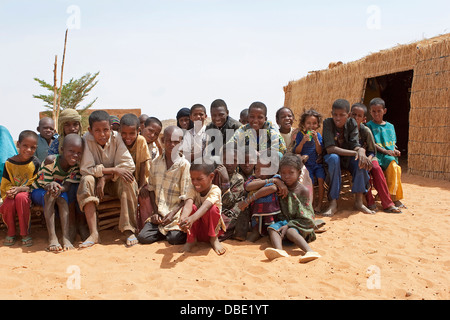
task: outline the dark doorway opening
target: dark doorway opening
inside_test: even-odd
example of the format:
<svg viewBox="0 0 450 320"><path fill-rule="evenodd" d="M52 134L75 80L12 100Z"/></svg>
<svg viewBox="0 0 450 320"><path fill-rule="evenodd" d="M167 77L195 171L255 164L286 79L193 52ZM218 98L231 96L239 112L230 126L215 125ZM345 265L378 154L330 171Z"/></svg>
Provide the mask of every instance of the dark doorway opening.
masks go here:
<svg viewBox="0 0 450 320"><path fill-rule="evenodd" d="M409 133L409 123L410 103L411 89L413 77L413 70L395 73L367 79L363 102L368 108L372 98L379 97L385 101L387 110L384 120L393 124L396 130L397 140L397 146L402 154L401 160L407 160ZM371 120L370 110L368 110L367 121Z"/></svg>

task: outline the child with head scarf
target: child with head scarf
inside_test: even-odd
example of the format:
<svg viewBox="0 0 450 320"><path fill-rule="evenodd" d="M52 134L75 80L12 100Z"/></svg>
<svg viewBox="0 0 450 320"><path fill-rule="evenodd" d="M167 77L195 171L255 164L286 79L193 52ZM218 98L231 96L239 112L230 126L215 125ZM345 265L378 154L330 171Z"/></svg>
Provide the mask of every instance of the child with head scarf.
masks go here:
<svg viewBox="0 0 450 320"><path fill-rule="evenodd" d="M81 136L81 129L82 131L81 122L82 119L78 112L74 109L66 109L60 112L58 123L58 129L59 137L52 142L48 151L48 155L55 155L60 154L61 150L60 146L62 146L64 138L66 135L73 133L77 134Z"/></svg>

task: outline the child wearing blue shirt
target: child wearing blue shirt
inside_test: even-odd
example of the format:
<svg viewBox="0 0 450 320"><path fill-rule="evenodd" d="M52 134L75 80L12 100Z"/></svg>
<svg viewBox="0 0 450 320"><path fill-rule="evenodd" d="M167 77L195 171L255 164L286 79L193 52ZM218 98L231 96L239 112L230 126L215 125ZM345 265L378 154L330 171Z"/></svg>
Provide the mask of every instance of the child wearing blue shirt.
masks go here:
<svg viewBox="0 0 450 320"><path fill-rule="evenodd" d="M318 185L318 200L314 210L317 213L321 211L321 207L324 194L324 181L326 176L321 160L322 150L323 146L322 137L317 130L320 128L322 117L317 111L311 109L303 113L301 117L299 126L301 130L297 133L294 153L309 157L305 164L308 171L313 182L316 177Z"/></svg>

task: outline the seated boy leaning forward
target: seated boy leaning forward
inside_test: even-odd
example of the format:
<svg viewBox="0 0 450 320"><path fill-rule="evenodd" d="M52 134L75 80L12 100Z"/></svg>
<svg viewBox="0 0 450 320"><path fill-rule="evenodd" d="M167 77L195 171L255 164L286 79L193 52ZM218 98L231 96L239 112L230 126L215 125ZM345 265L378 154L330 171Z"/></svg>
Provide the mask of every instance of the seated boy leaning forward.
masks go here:
<svg viewBox="0 0 450 320"><path fill-rule="evenodd" d="M69 235L69 204L70 200L68 194L71 189L72 184L78 184L80 179L79 164L83 151L83 142L81 137L77 134L70 134L65 137L62 145L61 154L56 155L49 155L42 164L38 173L38 177L33 185L34 189L31 196L34 203L43 206L49 238L49 245L45 251L56 252L70 250L74 248ZM63 248L57 238L55 227L55 204L58 208L58 212L61 220Z"/></svg>
<svg viewBox="0 0 450 320"><path fill-rule="evenodd" d="M186 241L186 233L181 231L179 226L181 210L183 208L187 190L191 184L189 171L190 165L189 161L182 155L178 151L183 137L183 133L182 129L176 126L169 126L164 130L163 143L164 149L162 154L152 162L150 170L150 175L148 187L150 194L149 201L154 209L153 213L147 221L138 236L138 239L141 244L150 244L160 240L166 239L170 244L175 245L184 244Z"/></svg>
<svg viewBox="0 0 450 320"><path fill-rule="evenodd" d="M138 241L135 236L138 187L133 175L135 167L132 157L118 133L111 130L108 113L102 110L98 110L89 115L89 132L84 135L85 146L80 167L82 176L77 194L80 209L85 212L90 232L90 236L81 244L80 248L90 247L99 242L99 235L97 225L96 207L106 194L119 198L121 205L119 224L119 230L126 235L126 246L136 245Z"/></svg>
<svg viewBox="0 0 450 320"><path fill-rule="evenodd" d="M215 164L200 163L202 164L191 164L190 173L192 185L187 191L185 204L181 214L180 229L187 233L187 241L182 251L186 252L190 252L197 241L202 242L210 242L213 249L218 255L222 255L227 251L222 245L218 238L222 231L226 231L221 214L222 205L221 200L221 191L219 187L213 184Z"/></svg>
<svg viewBox="0 0 450 320"><path fill-rule="evenodd" d="M401 180L401 168L398 163L398 158L401 154L396 145L397 141L394 127L391 123L387 122L383 119L387 111L384 100L380 98L374 98L370 103L370 112L373 119L367 123L367 127L369 127L372 132L376 144L378 161L385 174L388 188L392 199L397 207L406 209L406 206L399 200L403 199L403 192Z"/></svg>
<svg viewBox="0 0 450 320"><path fill-rule="evenodd" d="M341 184L341 167L349 170L352 175L352 191L355 195L355 208L367 214L373 214L374 212L368 209L363 203L363 194L367 192L366 186L368 185L369 179L368 170L371 170L371 161L367 158L365 150L359 145L359 135L357 123L354 119L349 117L350 109L350 105L348 101L343 99L338 99L333 103L332 110L332 117L325 120L323 124L323 142L325 153L324 160L328 167L328 172L330 180L329 185L329 192L330 206L326 212L321 214L325 216L332 216L337 210L337 200L339 199Z"/></svg>
<svg viewBox="0 0 450 320"><path fill-rule="evenodd" d="M122 139L131 155L135 164L136 169L134 173L134 176L139 188L138 194L138 203L139 209L137 213L137 226L138 230L142 229L145 222L150 215L152 210L149 201L149 193L147 188L147 184L150 173L150 163L152 158L150 154L146 139L142 136L138 134L139 130L139 118L135 115L130 113L122 116L120 123L120 127L119 131Z"/></svg>

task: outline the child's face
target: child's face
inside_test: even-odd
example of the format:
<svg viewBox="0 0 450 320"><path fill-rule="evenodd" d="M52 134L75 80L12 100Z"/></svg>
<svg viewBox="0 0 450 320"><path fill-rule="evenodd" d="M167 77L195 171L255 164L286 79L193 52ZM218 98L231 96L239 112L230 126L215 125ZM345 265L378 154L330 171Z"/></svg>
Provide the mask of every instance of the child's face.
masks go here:
<svg viewBox="0 0 450 320"><path fill-rule="evenodd" d="M182 117L180 117L178 121L181 128L185 130L188 130L189 129L190 121L190 117L186 116Z"/></svg>
<svg viewBox="0 0 450 320"><path fill-rule="evenodd" d="M17 143L18 155L19 161L23 162L27 161L33 157L36 151L37 147L37 141L34 137L30 136L26 137L22 140L23 141Z"/></svg>
<svg viewBox="0 0 450 320"><path fill-rule="evenodd" d="M381 105L372 105L370 108L370 112L374 122L379 124L383 122L383 118L387 111L388 110Z"/></svg>
<svg viewBox="0 0 450 320"><path fill-rule="evenodd" d="M83 152L83 145L80 140L80 143L67 143L62 149L62 155L63 157L70 167L75 166L81 159Z"/></svg>
<svg viewBox="0 0 450 320"><path fill-rule="evenodd" d="M92 125L93 126L88 128L89 131L93 136L95 140L100 146L104 147L109 140L111 135L111 126L109 120L104 120L102 121L97 121L92 124Z"/></svg>
<svg viewBox="0 0 450 320"><path fill-rule="evenodd" d="M120 128L120 124L116 123L112 123L114 124L111 124L111 130L116 131L118 132Z"/></svg>
<svg viewBox="0 0 450 320"><path fill-rule="evenodd" d="M332 112L332 116L334 123L335 124L337 128L344 128L345 125L349 115L344 109L333 109Z"/></svg>
<svg viewBox="0 0 450 320"><path fill-rule="evenodd" d="M365 114L363 109L359 107L353 107L351 111L351 117L355 119L358 125L358 126L362 123L364 123L366 119Z"/></svg>
<svg viewBox="0 0 450 320"><path fill-rule="evenodd" d="M294 185L298 182L301 172L301 171L294 167L289 165L285 165L280 168L280 172L281 180L285 183L287 187L296 186Z"/></svg>
<svg viewBox="0 0 450 320"><path fill-rule="evenodd" d="M194 109L193 109L190 115L190 120L194 122L197 121L201 121L203 125L207 117L207 115L203 109L204 108L196 108Z"/></svg>
<svg viewBox="0 0 450 320"><path fill-rule="evenodd" d="M135 126L121 125L120 128L120 132L122 139L127 147L132 147L134 144L137 138L138 134L138 128Z"/></svg>
<svg viewBox="0 0 450 320"><path fill-rule="evenodd" d="M210 190L214 176L214 173L209 174L209 175L203 172L204 171L191 170L190 173L192 184L197 192L198 192L203 195L207 193Z"/></svg>
<svg viewBox="0 0 450 320"><path fill-rule="evenodd" d="M63 127L64 135L66 136L73 133L78 134L80 130L80 122L76 121L68 121L64 123Z"/></svg>
<svg viewBox="0 0 450 320"><path fill-rule="evenodd" d="M279 116L277 120L277 124L279 125L282 130L290 130L293 124L294 120L294 116L292 112L290 110L286 109L282 109L279 113Z"/></svg>
<svg viewBox="0 0 450 320"><path fill-rule="evenodd" d="M180 133L176 131L167 131L169 132L164 132L163 138L162 138L166 156L170 156L172 153L174 148L182 142L182 132Z"/></svg>
<svg viewBox="0 0 450 320"><path fill-rule="evenodd" d="M264 179L270 178L270 175L263 175L262 173L262 169L265 168L270 168L271 166L271 164L262 164L262 163L258 161L258 162L255 166L255 175L257 178Z"/></svg>
<svg viewBox="0 0 450 320"><path fill-rule="evenodd" d="M316 131L319 127L319 123L317 117L313 116L310 116L305 119L304 128L305 131Z"/></svg>
<svg viewBox="0 0 450 320"><path fill-rule="evenodd" d="M54 121L51 119L46 120L42 119L40 124L37 130L45 140L51 140L53 136L55 133L55 128Z"/></svg>
<svg viewBox="0 0 450 320"><path fill-rule="evenodd" d="M247 176L252 175L255 167L255 165L254 163L250 163L250 157L247 153L245 156L245 163L243 164L239 164L239 166L243 173Z"/></svg>
<svg viewBox="0 0 450 320"><path fill-rule="evenodd" d="M246 125L248 122L248 115L241 115L240 118L240 120L239 120L241 124Z"/></svg>
<svg viewBox="0 0 450 320"><path fill-rule="evenodd" d="M231 163L227 162L227 157L226 153L223 154L222 161L223 164L227 170L228 174L232 174L236 169L238 165L237 162L237 154L235 151L233 156L228 155L228 158L232 158L232 162Z"/></svg>
<svg viewBox="0 0 450 320"><path fill-rule="evenodd" d="M145 138L148 144L151 143L155 142L158 138L162 129L157 123L150 123L149 125L144 128L143 135Z"/></svg>
<svg viewBox="0 0 450 320"><path fill-rule="evenodd" d="M226 123L229 113L227 109L225 107L221 106L222 107L217 107L212 109L211 112L211 119L215 126L219 128L220 128Z"/></svg>
<svg viewBox="0 0 450 320"><path fill-rule="evenodd" d="M267 119L265 112L262 109L258 108L252 108L249 112L248 120L251 127L252 128L258 133L260 129L262 129Z"/></svg>

